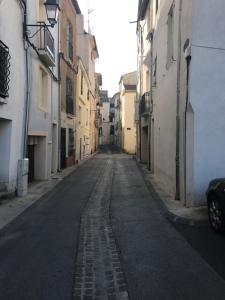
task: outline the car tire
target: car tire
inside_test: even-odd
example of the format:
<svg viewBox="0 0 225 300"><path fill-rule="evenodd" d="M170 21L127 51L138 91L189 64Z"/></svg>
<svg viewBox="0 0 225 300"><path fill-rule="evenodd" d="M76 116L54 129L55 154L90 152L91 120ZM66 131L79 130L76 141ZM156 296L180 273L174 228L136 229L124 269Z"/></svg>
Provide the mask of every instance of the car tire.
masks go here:
<svg viewBox="0 0 225 300"><path fill-rule="evenodd" d="M225 216L223 208L220 202L216 196L215 195L211 195L209 198L208 203L208 209L209 221L211 226L215 232L220 233L224 233L225 231Z"/></svg>

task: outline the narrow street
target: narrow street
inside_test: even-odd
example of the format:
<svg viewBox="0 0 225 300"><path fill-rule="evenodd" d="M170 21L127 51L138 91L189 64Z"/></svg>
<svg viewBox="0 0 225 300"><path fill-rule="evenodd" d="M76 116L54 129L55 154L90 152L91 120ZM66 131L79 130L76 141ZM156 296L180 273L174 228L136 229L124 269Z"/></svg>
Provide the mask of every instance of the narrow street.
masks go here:
<svg viewBox="0 0 225 300"><path fill-rule="evenodd" d="M154 197L154 193L146 185L136 162L132 156L119 153L114 149L105 147L95 156L89 160L61 182L50 192L38 201L3 229L0 233L0 300L63 300L94 299L169 300L224 300L225 290L225 280L213 268L214 261L207 262L208 256L204 256L197 245L199 237L191 238L199 229L187 229L172 223L166 219L160 206ZM222 238L219 243L225 250L225 245ZM208 228L203 228L203 232L208 232ZM207 233L203 238L207 239Z"/></svg>

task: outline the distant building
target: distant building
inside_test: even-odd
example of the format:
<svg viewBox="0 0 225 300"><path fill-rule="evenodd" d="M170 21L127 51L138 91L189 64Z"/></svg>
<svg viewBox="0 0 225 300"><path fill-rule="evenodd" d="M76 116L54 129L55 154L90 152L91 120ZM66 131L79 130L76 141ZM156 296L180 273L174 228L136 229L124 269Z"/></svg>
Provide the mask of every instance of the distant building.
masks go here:
<svg viewBox="0 0 225 300"><path fill-rule="evenodd" d="M110 137L110 144L112 144L112 146L115 142L115 122L114 124L115 120L115 107L114 98L110 98L110 104L109 121Z"/></svg>
<svg viewBox="0 0 225 300"><path fill-rule="evenodd" d="M136 154L136 135L135 112L136 95L137 77L137 72L132 72L127 74L122 75L119 83L120 87L120 91L121 111L120 109L122 130L121 135L121 146L124 151L131 154Z"/></svg>
<svg viewBox="0 0 225 300"><path fill-rule="evenodd" d="M112 124L114 129L113 132L113 142L120 150L121 148L121 124L120 113L121 107L120 94L119 92L115 94L114 95L111 99L111 101L113 104L113 108L110 109L113 111L113 122Z"/></svg>
<svg viewBox="0 0 225 300"><path fill-rule="evenodd" d="M102 117L102 131L101 144L110 144L110 122L109 118L110 114L110 101L107 90L101 90L100 93L100 99L101 105L100 110Z"/></svg>

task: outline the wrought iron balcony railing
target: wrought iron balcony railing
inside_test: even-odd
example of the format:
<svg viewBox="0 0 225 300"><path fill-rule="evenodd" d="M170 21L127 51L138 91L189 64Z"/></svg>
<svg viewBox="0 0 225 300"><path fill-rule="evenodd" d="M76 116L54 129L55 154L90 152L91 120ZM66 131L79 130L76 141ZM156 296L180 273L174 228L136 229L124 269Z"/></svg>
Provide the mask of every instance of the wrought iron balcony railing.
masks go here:
<svg viewBox="0 0 225 300"><path fill-rule="evenodd" d="M55 52L54 39L49 29L46 25L46 24L42 22L38 23L40 24L39 39L38 50L40 57L43 61L43 62L49 66L54 66L55 64Z"/></svg>
<svg viewBox="0 0 225 300"><path fill-rule="evenodd" d="M5 98L9 96L9 84L10 78L9 80L10 70L10 58L9 49L1 40L0 43L0 97Z"/></svg>
<svg viewBox="0 0 225 300"><path fill-rule="evenodd" d="M146 115L152 112L151 94L150 92L146 92L146 93L142 95L140 102L139 109L139 114L142 115Z"/></svg>

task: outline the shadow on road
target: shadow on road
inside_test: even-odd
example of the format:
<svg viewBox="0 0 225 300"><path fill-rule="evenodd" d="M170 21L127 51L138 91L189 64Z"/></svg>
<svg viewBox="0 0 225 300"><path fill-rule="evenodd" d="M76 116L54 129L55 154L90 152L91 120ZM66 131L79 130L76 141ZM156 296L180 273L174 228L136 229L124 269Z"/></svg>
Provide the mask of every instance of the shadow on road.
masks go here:
<svg viewBox="0 0 225 300"><path fill-rule="evenodd" d="M109 145L100 145L99 148L99 153L102 154L117 154L122 153L121 150L115 145L111 144Z"/></svg>

